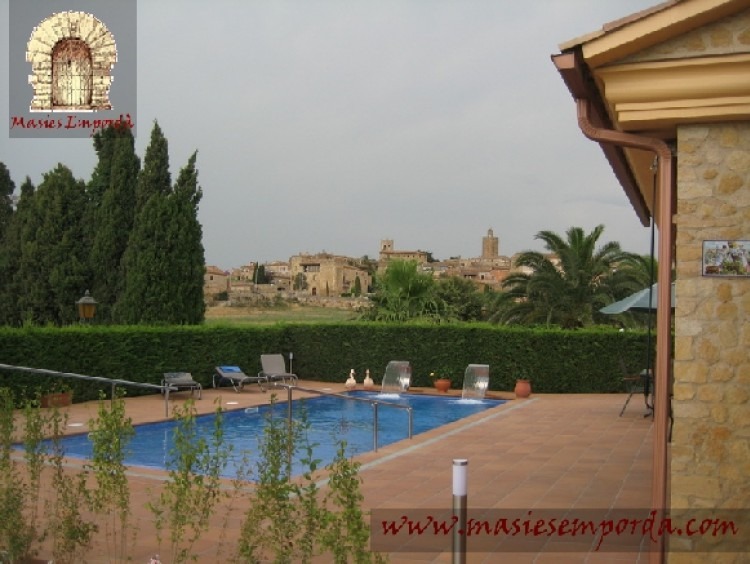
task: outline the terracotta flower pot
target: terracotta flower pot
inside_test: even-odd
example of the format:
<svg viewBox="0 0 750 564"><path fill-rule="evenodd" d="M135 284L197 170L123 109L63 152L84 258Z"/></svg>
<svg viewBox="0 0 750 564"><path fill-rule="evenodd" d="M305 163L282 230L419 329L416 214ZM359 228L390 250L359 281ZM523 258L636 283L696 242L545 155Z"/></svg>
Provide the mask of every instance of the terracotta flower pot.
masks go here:
<svg viewBox="0 0 750 564"><path fill-rule="evenodd" d="M439 378L434 381L434 387L439 391L443 393L450 389L451 385L451 381L446 378Z"/></svg>
<svg viewBox="0 0 750 564"><path fill-rule="evenodd" d="M59 392L42 395L40 399L40 405L42 408L63 407L71 405L72 401L72 392L68 391L69 392Z"/></svg>
<svg viewBox="0 0 750 564"><path fill-rule="evenodd" d="M531 384L529 380L523 379L518 379L516 382L515 389L514 391L517 398L526 398L530 396L531 392Z"/></svg>

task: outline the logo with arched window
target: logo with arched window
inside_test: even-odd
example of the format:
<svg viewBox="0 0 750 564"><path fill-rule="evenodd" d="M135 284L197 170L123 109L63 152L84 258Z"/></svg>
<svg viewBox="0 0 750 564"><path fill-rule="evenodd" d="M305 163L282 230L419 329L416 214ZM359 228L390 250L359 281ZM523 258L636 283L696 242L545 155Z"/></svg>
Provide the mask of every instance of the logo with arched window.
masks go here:
<svg viewBox="0 0 750 564"><path fill-rule="evenodd" d="M54 14L39 23L32 33L27 46L26 59L32 66L32 74L28 79L35 93L30 106L31 112L50 111L92 111L113 109L109 99L109 93L113 78L112 70L117 60L116 44L113 36L104 23L89 13L68 11Z"/></svg>

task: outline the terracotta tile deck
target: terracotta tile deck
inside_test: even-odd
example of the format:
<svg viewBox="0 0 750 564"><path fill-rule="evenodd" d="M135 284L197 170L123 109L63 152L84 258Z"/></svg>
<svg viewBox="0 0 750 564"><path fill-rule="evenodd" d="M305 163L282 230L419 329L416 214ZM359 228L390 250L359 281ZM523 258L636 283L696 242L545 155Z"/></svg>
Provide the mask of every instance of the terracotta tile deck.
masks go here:
<svg viewBox="0 0 750 564"><path fill-rule="evenodd" d="M635 397L622 417L618 417L625 395L532 395L530 399L510 401L504 405L397 444L360 456L365 510L401 510L438 509L450 511L452 500L452 459L468 458L468 509L491 510L491 519L506 515L502 511L529 511L556 510L562 518L566 509L574 519L576 510L599 508L648 508L650 504L652 441L652 420L643 417L644 408ZM468 552L467 562L554 563L624 563L647 562L647 554L632 549L621 552L593 552L589 546L545 539L546 544L522 539L512 546L507 541L487 542L493 552ZM131 552L134 563L145 562L158 551L150 513L144 503L158 491L164 474L133 468L130 476L134 516L138 539ZM231 549L236 538L239 519L231 519L226 529L219 519L195 549L197 562L219 562ZM267 402L270 396L251 386L237 394L230 388L203 390L203 398L195 403L200 412L213 412L217 400L227 408L244 408ZM165 419L165 404L160 395L127 399L127 413L135 423ZM448 540L447 550L428 552L390 552L389 557L392 563L445 563L453 561ZM84 424L70 429L76 432L86 431L86 420L96 415L96 401L69 407L69 423ZM105 548L96 545L89 554L91 562L107 562ZM321 389L343 390L342 385L304 382L299 385ZM185 402L190 392L172 394L170 404ZM284 400L287 392L280 390L277 397ZM294 398L305 395L295 391Z"/></svg>

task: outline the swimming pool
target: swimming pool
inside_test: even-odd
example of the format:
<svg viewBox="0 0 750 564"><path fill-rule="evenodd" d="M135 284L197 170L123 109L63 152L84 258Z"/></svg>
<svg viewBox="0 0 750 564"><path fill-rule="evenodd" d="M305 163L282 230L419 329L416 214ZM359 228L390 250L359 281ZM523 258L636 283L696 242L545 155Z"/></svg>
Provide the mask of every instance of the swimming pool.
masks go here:
<svg viewBox="0 0 750 564"><path fill-rule="evenodd" d="M373 450L373 408L369 402L347 400L336 396L326 395L294 401L294 418L299 419L301 412L305 410L310 428L306 436L311 443L317 443L313 455L321 461L320 468L331 462L335 456L337 440L346 440L348 454L355 455ZM378 400L378 446L383 447L408 437L408 417L407 410L385 405L390 402L411 406L413 413L413 434L416 435L502 404L505 400L463 400L459 398L409 394L384 397L374 392L354 391L345 395ZM224 440L235 446L223 475L234 479L243 466L243 457L249 453L252 466L267 417L273 408L272 416L287 420L287 403L224 412ZM135 426L135 434L127 447L126 465L162 469L168 469L173 443L174 420ZM75 458L91 458L91 443L87 435L74 435L60 439L65 455ZM196 416L198 435L209 441L214 429L215 415ZM298 475L308 468L297 459L293 461L292 475Z"/></svg>

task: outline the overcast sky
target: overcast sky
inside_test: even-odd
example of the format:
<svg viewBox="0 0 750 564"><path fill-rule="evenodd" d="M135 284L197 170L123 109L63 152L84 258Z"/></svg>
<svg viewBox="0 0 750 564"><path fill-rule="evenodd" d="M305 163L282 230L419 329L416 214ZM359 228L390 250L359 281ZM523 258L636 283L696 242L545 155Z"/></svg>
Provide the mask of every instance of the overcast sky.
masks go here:
<svg viewBox="0 0 750 564"><path fill-rule="evenodd" d="M291 255L324 251L344 255L377 257L380 239L393 239L397 250L426 250L438 258L479 256L483 237L490 227L500 239L500 255L543 247L533 238L540 229L563 233L572 225L589 230L599 223L606 225L602 242L616 240L628 251L648 253L650 234L639 222L597 144L584 138L576 124L574 103L550 59L561 43L600 28L605 23L657 4L656 0L258 0L158 0L138 3L138 135L135 148L142 159L154 119L158 121L168 140L173 181L193 150L198 150L199 180L203 190L200 212L207 263L228 269L254 261L288 260ZM18 187L27 174L36 183L60 161L78 177L88 181L96 161L91 140L9 139L7 126L0 134L0 156ZM8 0L0 0L0 107L8 109Z"/></svg>

